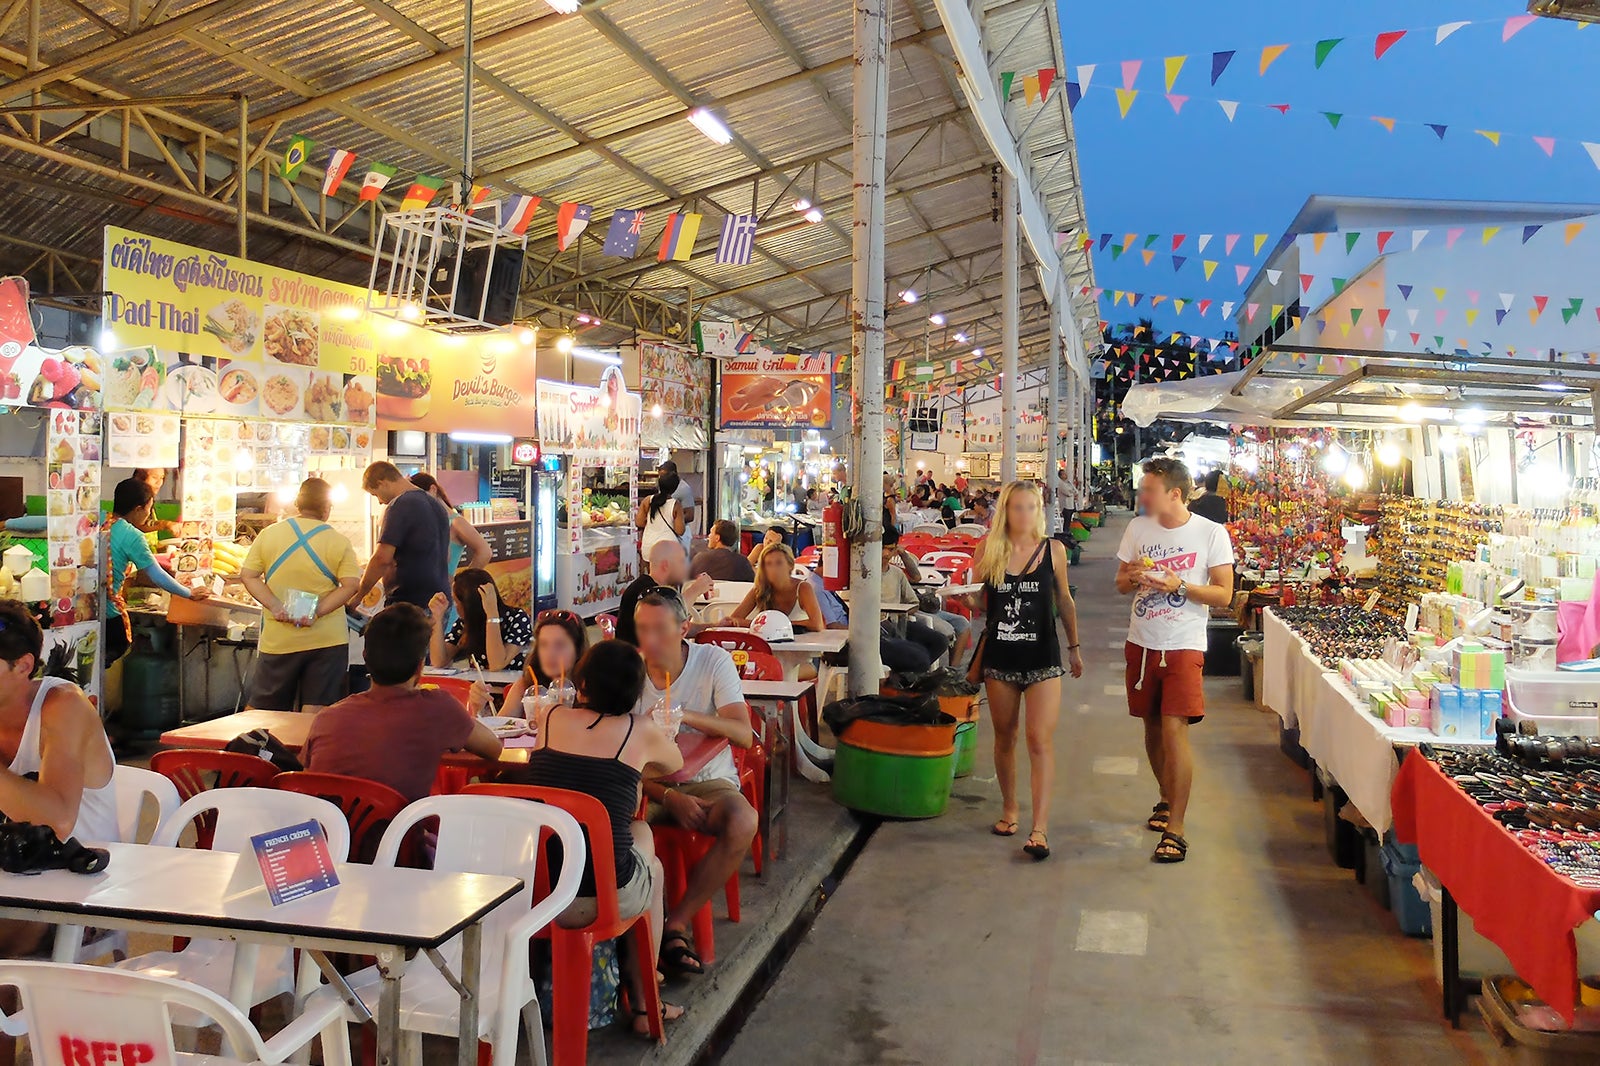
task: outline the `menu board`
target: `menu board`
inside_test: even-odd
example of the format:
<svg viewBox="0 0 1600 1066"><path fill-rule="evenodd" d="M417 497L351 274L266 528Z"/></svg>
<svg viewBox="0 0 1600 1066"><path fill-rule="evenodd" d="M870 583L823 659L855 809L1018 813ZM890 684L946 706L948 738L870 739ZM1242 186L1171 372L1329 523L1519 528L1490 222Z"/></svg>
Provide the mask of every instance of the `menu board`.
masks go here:
<svg viewBox="0 0 1600 1066"><path fill-rule="evenodd" d="M830 357L824 354L777 354L762 348L756 353L724 361L722 366L720 426L725 429L831 428L833 379Z"/></svg>
<svg viewBox="0 0 1600 1066"><path fill-rule="evenodd" d="M47 459L46 525L50 584L50 621L53 627L99 619L98 586L100 569L101 417L98 413L55 409L47 415L46 453Z"/></svg>
<svg viewBox="0 0 1600 1066"><path fill-rule="evenodd" d="M180 417L175 415L140 414L121 412L106 417L106 460L112 467L156 469L171 469L179 466L180 431Z"/></svg>
<svg viewBox="0 0 1600 1066"><path fill-rule="evenodd" d="M533 548L532 541L532 524L525 522L511 522L477 527L492 550L492 561L505 561L517 559L531 558Z"/></svg>
<svg viewBox="0 0 1600 1066"><path fill-rule="evenodd" d="M639 451L641 408L640 397L626 392L620 368L610 366L603 374L598 388L542 380L537 383L538 427L544 452L589 457L625 456L636 459Z"/></svg>
<svg viewBox="0 0 1600 1066"><path fill-rule="evenodd" d="M221 419L189 419L184 436L179 535L171 545L172 568L177 579L188 586L211 581L214 539L232 541L236 531L236 476L244 462L240 450L241 424Z"/></svg>
<svg viewBox="0 0 1600 1066"><path fill-rule="evenodd" d="M646 414L642 428L642 446L648 450L663 447L696 450L704 449L708 442L707 428L711 413L711 361L680 347L651 341L640 341L639 349L642 403Z"/></svg>
<svg viewBox="0 0 1600 1066"><path fill-rule="evenodd" d="M0 278L0 405L95 410L101 407L101 377L103 366L100 355L91 348L74 345L56 352L38 347L29 301L29 284L21 277Z"/></svg>

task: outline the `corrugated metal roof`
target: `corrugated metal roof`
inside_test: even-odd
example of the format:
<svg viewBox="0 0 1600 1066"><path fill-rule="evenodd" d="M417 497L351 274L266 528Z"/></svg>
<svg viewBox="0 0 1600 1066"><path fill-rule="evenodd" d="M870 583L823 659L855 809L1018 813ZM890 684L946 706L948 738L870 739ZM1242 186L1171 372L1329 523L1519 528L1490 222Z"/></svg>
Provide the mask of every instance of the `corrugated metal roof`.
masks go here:
<svg viewBox="0 0 1600 1066"><path fill-rule="evenodd" d="M590 0L580 15L560 16L533 0L476 0L475 171L503 191L531 191L546 200L529 231L533 257L559 280L573 275L580 255L554 249L554 208L568 198L596 207L582 255L582 281L692 294L699 307L767 322L770 334L797 343L848 335L850 268L852 9L797 0ZM249 97L253 139L275 130L261 174L297 132L318 142L296 192L316 211L318 167L333 146L358 153L353 179L373 160L401 166L390 197L417 172L455 178L460 168L463 78L457 49L464 39L463 5L426 0L176 0L160 22L140 27L139 46L77 65L69 85L47 89L63 100L239 92ZM984 324L998 296L999 238L991 157L957 86L957 70L932 0L894 0L885 242L890 292L915 283L929 295L927 306L891 308L891 344L920 351L934 302L945 302L962 322ZM26 148L0 126L0 175L21 191L0 204L0 271L28 268L39 254L19 241L96 259L104 224L131 226L217 250L232 250L233 226L229 214L50 157L54 153L116 168L115 116L46 150ZM1053 222L1065 228L1083 224L1069 111L1054 100L1042 109L1014 108L1010 118L1033 162L1032 179ZM1059 27L1052 0L978 0L993 69L1061 68ZM274 177L270 190L272 222L251 223L251 256L349 280L365 279L362 256L307 230ZM647 207L655 219L680 202L705 215L695 259L683 265L652 262L658 228L648 223L638 261L599 255L607 218L616 207ZM115 46L128 31L125 0L79 0L50 7L39 44L46 66ZM712 257L723 211L763 214L755 259L747 266L718 265ZM169 108L170 115L211 128L210 149L230 158L234 105L222 102ZM683 116L692 105L709 106L736 132L735 144L720 147L700 135ZM0 56L15 69L26 54L26 19L17 19L0 39ZM133 157L133 173L177 187L154 151ZM826 222L807 225L790 206L802 197L824 207ZM175 153L197 135L156 120ZM364 213L334 236L359 244L367 227ZM327 210L335 218L352 205L355 180ZM1024 304L1040 300L1035 280L1024 272Z"/></svg>

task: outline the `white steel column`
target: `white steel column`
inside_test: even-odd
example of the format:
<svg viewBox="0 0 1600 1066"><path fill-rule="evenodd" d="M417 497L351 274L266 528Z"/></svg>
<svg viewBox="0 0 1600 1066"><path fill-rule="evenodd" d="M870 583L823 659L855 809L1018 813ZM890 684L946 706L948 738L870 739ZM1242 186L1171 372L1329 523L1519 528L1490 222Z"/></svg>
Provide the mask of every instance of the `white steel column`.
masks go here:
<svg viewBox="0 0 1600 1066"><path fill-rule="evenodd" d="M889 0L856 0L854 30L853 203L852 246L852 374L855 397L855 501L860 510L860 534L853 539L848 684L851 697L878 692L882 664L879 652L881 594L885 384L884 361L885 285L885 180L888 110Z"/></svg>
<svg viewBox="0 0 1600 1066"><path fill-rule="evenodd" d="M1059 293L1048 309L1049 333L1047 376L1045 475L1046 497L1055 501L1054 509L1058 516L1063 505L1060 497L1060 481L1058 474L1059 441L1061 414L1060 394L1062 386L1061 376L1062 350L1060 331L1061 315L1061 299Z"/></svg>
<svg viewBox="0 0 1600 1066"><path fill-rule="evenodd" d="M1002 438L1001 481L1006 485L1016 480L1017 379L1019 359L1019 286L1020 252L1018 237L1018 193L1016 180L1009 171L1002 169L1002 251L1003 255L1001 424Z"/></svg>

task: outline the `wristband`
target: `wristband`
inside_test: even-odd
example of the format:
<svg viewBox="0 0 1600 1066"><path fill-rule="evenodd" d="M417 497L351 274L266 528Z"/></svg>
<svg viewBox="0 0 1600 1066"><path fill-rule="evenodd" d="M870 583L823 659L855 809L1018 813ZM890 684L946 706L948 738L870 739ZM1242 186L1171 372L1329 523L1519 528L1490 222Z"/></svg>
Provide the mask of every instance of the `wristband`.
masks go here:
<svg viewBox="0 0 1600 1066"><path fill-rule="evenodd" d="M487 623L500 624L502 619L498 616L487 617L486 621Z"/></svg>
<svg viewBox="0 0 1600 1066"><path fill-rule="evenodd" d="M1067 650L1078 650L1081 645L1079 644L1075 644L1067 646Z"/></svg>

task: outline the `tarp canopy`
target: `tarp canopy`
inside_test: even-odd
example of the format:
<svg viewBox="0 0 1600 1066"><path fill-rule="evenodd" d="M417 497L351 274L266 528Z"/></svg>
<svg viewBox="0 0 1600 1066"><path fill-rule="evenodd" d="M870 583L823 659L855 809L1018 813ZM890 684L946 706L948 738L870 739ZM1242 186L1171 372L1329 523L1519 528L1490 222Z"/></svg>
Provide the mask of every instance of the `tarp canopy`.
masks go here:
<svg viewBox="0 0 1600 1066"><path fill-rule="evenodd" d="M1232 389L1245 379L1245 371L1227 373L1165 383L1136 385L1129 390L1122 406L1123 413L1141 427L1147 427L1159 419L1181 419L1185 416L1205 416L1199 420L1227 423L1265 424L1279 408L1303 395L1306 383L1295 379L1254 377L1246 383L1239 396L1232 395Z"/></svg>

